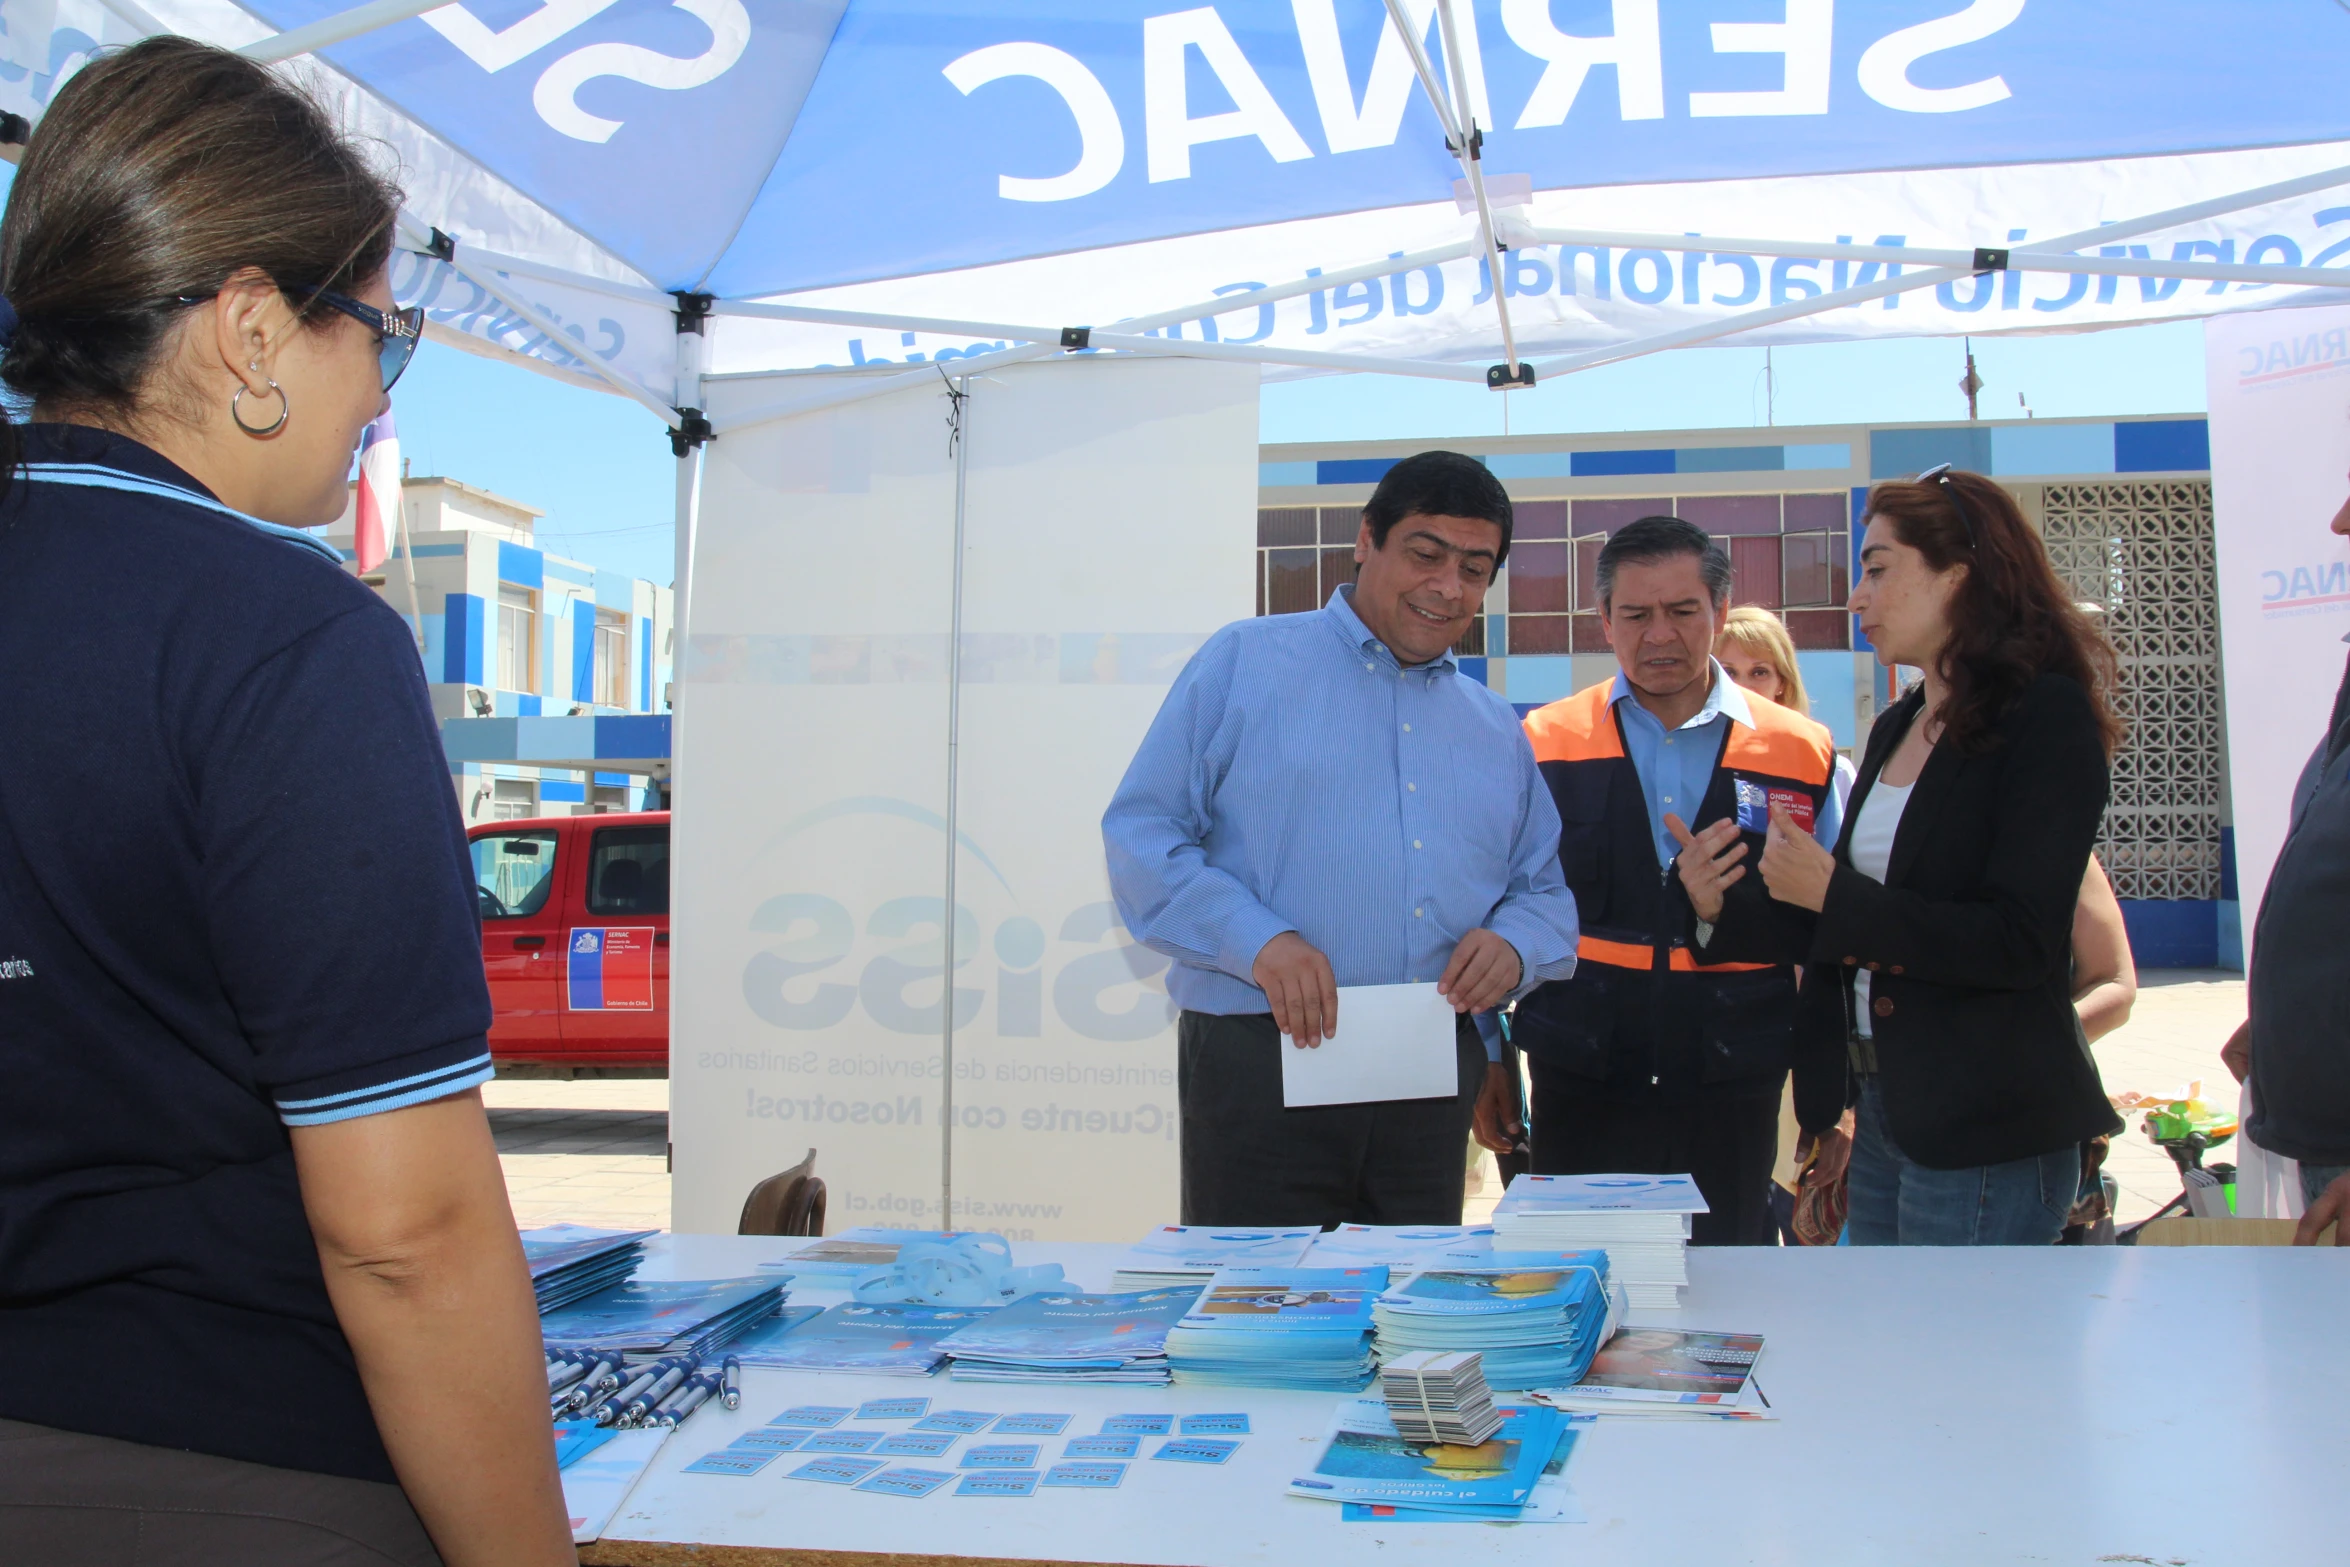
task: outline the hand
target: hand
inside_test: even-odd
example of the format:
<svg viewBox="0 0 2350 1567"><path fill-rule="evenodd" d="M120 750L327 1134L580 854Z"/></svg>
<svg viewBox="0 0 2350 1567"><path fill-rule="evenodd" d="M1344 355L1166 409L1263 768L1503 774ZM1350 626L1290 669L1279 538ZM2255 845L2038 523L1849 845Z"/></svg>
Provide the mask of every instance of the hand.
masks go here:
<svg viewBox="0 0 2350 1567"><path fill-rule="evenodd" d="M1746 875L1746 867L1738 863L1747 853L1736 818L1726 818L1693 835L1679 815L1668 813L1663 822L1683 850L1676 858L1677 871L1700 922L1714 924L1722 912L1724 890Z"/></svg>
<svg viewBox="0 0 2350 1567"><path fill-rule="evenodd" d="M1326 957L1293 930L1276 935L1261 948L1250 970L1252 979L1267 995L1278 1031L1300 1048L1315 1048L1336 1030L1337 1002L1334 974Z"/></svg>
<svg viewBox="0 0 2350 1567"><path fill-rule="evenodd" d="M2232 1033L2219 1052L2221 1061L2240 1085L2249 1078L2251 1067L2249 1040L2249 1021L2248 1019Z"/></svg>
<svg viewBox="0 0 2350 1567"><path fill-rule="evenodd" d="M1489 1010L1505 1001L1518 985L1524 972L1521 958L1509 942L1492 931L1482 928L1471 931L1459 942L1438 985L1439 992L1449 1000L1457 1014Z"/></svg>
<svg viewBox="0 0 2350 1567"><path fill-rule="evenodd" d="M1853 1111L1847 1110L1837 1126L1819 1134L1806 1134L1799 1138L1796 1151L1798 1166L1803 1168L1802 1185L1807 1189L1828 1186L1847 1172L1852 1148Z"/></svg>
<svg viewBox="0 0 2350 1567"><path fill-rule="evenodd" d="M1507 1154L1522 1150L1525 1128L1517 1113L1517 1087L1502 1062L1490 1062L1473 1113L1472 1131L1475 1142L1495 1154Z"/></svg>
<svg viewBox="0 0 2350 1567"><path fill-rule="evenodd" d="M1758 867L1773 899L1816 912L1822 910L1835 867L1834 857L1807 832L1795 826L1784 805L1771 806L1770 825Z"/></svg>
<svg viewBox="0 0 2350 1567"><path fill-rule="evenodd" d="M2345 1243L2345 1231L2350 1231L2350 1174L2335 1179L2306 1211L2295 1232L2292 1244L2296 1246L2315 1246L2320 1236L2329 1226L2335 1226L2333 1244L2338 1247Z"/></svg>

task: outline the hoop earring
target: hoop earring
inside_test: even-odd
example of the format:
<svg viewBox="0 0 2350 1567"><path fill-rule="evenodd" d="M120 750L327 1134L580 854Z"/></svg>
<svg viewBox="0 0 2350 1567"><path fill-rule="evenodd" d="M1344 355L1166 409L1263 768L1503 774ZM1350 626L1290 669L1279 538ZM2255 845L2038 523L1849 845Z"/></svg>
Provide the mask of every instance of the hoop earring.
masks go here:
<svg viewBox="0 0 2350 1567"><path fill-rule="evenodd" d="M265 427L255 427L247 424L241 417L240 404L243 393L247 388L241 385L232 397L231 409L233 422L248 435L258 438L272 436L284 427L290 414L290 406L282 390L274 380L269 380L268 386L280 403L280 411L275 421Z"/></svg>

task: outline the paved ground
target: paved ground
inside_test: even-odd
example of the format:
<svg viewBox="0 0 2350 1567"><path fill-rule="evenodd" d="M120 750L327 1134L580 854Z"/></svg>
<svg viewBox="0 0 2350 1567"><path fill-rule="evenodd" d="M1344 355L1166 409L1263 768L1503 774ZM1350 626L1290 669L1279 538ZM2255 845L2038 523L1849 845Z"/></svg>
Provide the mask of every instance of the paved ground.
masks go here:
<svg viewBox="0 0 2350 1567"><path fill-rule="evenodd" d="M484 1090L517 1218L525 1226L561 1220L616 1227L667 1226L669 1213L666 1137L668 1084L657 1080L501 1081ZM2219 1046L2244 1015L2242 977L2218 971L2151 971L2141 976L2141 991L2130 1023L2099 1043L2095 1050L2108 1093L2178 1094L2199 1080L2208 1095L2232 1106L2237 1090L2216 1057ZM2172 1162L2146 1140L2133 1119L2108 1163L2121 1189L2119 1218L2126 1222L2146 1215L2178 1193L2180 1182ZM1475 1223L1487 1217L1500 1191L1488 1156L1472 1176L1465 1209Z"/></svg>

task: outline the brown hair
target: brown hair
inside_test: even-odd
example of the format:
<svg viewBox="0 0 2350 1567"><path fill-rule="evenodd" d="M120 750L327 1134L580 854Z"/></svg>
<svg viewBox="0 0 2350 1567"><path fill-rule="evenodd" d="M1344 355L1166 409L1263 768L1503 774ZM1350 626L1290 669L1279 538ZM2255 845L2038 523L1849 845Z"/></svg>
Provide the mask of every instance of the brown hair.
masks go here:
<svg viewBox="0 0 2350 1567"><path fill-rule="evenodd" d="M231 52L181 37L158 36L91 60L59 91L24 153L0 228L0 290L18 318L0 373L16 395L63 411L98 406L134 412L169 331L184 315L183 297L211 298L238 270L255 267L286 290L348 289L375 275L388 262L400 192L340 133L319 105L266 68ZM18 446L13 430L0 430L0 483L14 467Z"/></svg>
<svg viewBox="0 0 2350 1567"><path fill-rule="evenodd" d="M2108 756L2119 745L2124 724L2113 706L2119 679L2117 655L2103 634L2080 609L2049 561L2045 548L2008 491L1983 475L1953 470L1943 482L1889 481L1869 493L1863 516L1886 518L1899 541L1919 551L1937 573L1959 564L1970 568L1950 607L1950 636L1937 661L1949 694L1941 713L1945 737L1961 751L1981 751L1996 743L1996 724L2036 677L2047 672L2073 679L2089 694Z"/></svg>

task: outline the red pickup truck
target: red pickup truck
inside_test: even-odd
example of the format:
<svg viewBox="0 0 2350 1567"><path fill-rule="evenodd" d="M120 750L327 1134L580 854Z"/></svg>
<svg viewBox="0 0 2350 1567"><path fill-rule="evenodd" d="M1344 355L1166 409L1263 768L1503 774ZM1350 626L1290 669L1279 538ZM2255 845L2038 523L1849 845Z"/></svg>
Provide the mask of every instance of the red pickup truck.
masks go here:
<svg viewBox="0 0 2350 1567"><path fill-rule="evenodd" d="M498 821L468 830L482 927L482 954L496 1012L489 1045L500 1072L542 1076L665 1076L668 1068L670 819L667 811Z"/></svg>

